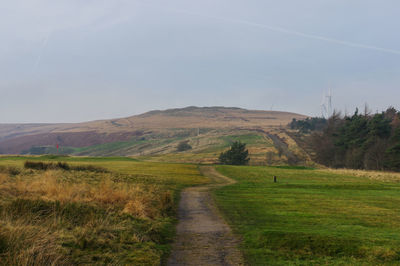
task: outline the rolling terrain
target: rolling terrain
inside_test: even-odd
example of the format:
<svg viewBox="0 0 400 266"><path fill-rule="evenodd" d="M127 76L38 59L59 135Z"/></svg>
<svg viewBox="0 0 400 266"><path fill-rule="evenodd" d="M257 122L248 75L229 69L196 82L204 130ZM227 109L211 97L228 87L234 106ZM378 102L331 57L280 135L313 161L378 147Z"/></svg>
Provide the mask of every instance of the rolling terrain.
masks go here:
<svg viewBox="0 0 400 266"><path fill-rule="evenodd" d="M265 154L270 151L277 155L275 161L286 160L291 157L301 161L308 160L307 156L285 132L281 127L287 125L293 118L302 119L306 116L287 112L248 110L239 108L219 107L187 107L179 109L172 109L161 111L151 111L143 114L125 118L70 124L0 124L0 154L47 154L54 153L85 156L149 156L153 158L163 154L162 161L169 157L164 154L171 154L175 161L208 162L214 162L220 152L229 146L233 141L238 140L247 143L252 161L257 164L265 160ZM177 153L177 145L182 141L186 142L193 148L188 151ZM284 153L277 151L277 146L283 146Z"/></svg>

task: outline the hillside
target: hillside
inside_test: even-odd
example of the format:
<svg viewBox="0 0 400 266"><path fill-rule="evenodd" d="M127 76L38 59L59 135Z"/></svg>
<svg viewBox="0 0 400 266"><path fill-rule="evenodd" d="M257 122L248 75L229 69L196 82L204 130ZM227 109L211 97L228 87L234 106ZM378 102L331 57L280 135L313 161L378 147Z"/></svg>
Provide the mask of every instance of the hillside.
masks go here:
<svg viewBox="0 0 400 266"><path fill-rule="evenodd" d="M174 156L175 160L185 157L185 154L190 153L192 158L196 158L195 153L199 160L215 160L217 154L235 140L241 140L248 143L252 157L261 156L265 159L265 153L273 150L280 138L286 150L295 149L295 145L280 127L287 125L293 118L302 119L306 116L293 113L273 111L248 110L239 108L221 107L187 107L179 109L172 109L161 111L152 111L139 115L123 118L71 124L0 124L0 154L36 154L57 153L56 146L60 146L58 153L65 154L103 156L154 156L162 154L176 153L176 148L179 142L186 141L192 146L192 150Z"/></svg>

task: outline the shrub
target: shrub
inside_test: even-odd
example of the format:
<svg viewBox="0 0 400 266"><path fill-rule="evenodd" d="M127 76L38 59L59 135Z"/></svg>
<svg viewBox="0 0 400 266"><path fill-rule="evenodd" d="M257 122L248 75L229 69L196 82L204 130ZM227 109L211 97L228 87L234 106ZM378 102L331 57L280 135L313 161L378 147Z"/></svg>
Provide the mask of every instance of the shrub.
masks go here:
<svg viewBox="0 0 400 266"><path fill-rule="evenodd" d="M107 169L99 166L89 165L77 165L75 166L70 166L70 170L81 171L88 171L92 172L105 173L110 172Z"/></svg>
<svg viewBox="0 0 400 266"><path fill-rule="evenodd" d="M49 162L48 163L44 162L39 162L27 161L23 164L26 169L45 170L53 170L60 169L68 171L72 170L77 171L88 171L101 173L105 173L109 172L108 170L102 167L90 165L74 165L70 166L68 163L64 162L59 162L55 163Z"/></svg>
<svg viewBox="0 0 400 266"><path fill-rule="evenodd" d="M222 152L219 157L220 164L237 165L244 165L248 164L249 159L248 156L248 151L246 148L246 144L239 141L235 141L237 142L234 142L229 150L225 152Z"/></svg>
<svg viewBox="0 0 400 266"><path fill-rule="evenodd" d="M45 170L49 169L49 166L53 163L36 162L30 161L26 161L24 164L24 168L28 169L41 170Z"/></svg>
<svg viewBox="0 0 400 266"><path fill-rule="evenodd" d="M70 167L67 163L63 162L58 162L56 166L56 168L67 170L70 170Z"/></svg>
<svg viewBox="0 0 400 266"><path fill-rule="evenodd" d="M183 141L179 143L177 147L177 151L179 151L179 152L188 150L192 149L192 146L188 144L188 141Z"/></svg>

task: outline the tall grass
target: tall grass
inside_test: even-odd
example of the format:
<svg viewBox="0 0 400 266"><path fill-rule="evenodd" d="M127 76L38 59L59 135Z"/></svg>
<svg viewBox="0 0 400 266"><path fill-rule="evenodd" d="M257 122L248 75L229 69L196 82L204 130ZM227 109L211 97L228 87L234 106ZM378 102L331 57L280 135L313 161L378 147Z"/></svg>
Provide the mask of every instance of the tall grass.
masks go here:
<svg viewBox="0 0 400 266"><path fill-rule="evenodd" d="M159 265L163 257L167 255L172 238L177 194L184 184L188 184L205 181L198 172L196 166L149 163L142 163L131 161L89 161L92 165L54 162L25 167L22 160L7 161L8 165L0 167L0 265L78 265L82 264L143 265ZM107 167L107 171L96 171L104 165ZM11 165L14 170L8 170Z"/></svg>
<svg viewBox="0 0 400 266"><path fill-rule="evenodd" d="M14 176L20 174L21 170L17 167L11 166L6 166L0 165L0 173L12 175L10 176Z"/></svg>
<svg viewBox="0 0 400 266"><path fill-rule="evenodd" d="M71 263L65 255L63 250L57 243L57 235L48 228L37 226L32 226L28 220L24 219L13 221L2 221L0 225L1 228L0 233L0 265L66 265Z"/></svg>
<svg viewBox="0 0 400 266"><path fill-rule="evenodd" d="M347 175L360 177L378 181L391 182L400 182L400 173L396 172L375 171L367 170L345 169L325 169L323 170L319 170L317 171L324 172L329 171L329 172L343 175Z"/></svg>
<svg viewBox="0 0 400 266"><path fill-rule="evenodd" d="M69 202L79 202L96 204L103 207L122 211L143 218L153 218L162 216L165 209L169 208L174 204L171 192L162 190L162 188L156 185L147 185L121 182L112 179L116 176L112 174L104 174L96 183L76 182L71 182L72 175L60 170L49 170L42 173L38 173L31 175L29 179L24 176L12 179L3 174L0 178L0 188L8 191L13 191L14 195L25 198L58 201L62 203Z"/></svg>

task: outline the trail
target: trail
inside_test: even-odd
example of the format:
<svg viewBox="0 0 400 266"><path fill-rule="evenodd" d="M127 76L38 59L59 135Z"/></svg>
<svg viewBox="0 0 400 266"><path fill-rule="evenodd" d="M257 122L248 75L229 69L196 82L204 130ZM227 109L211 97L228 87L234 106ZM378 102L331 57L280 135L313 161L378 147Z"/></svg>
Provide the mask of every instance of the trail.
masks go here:
<svg viewBox="0 0 400 266"><path fill-rule="evenodd" d="M167 265L194 265L198 266L203 265L244 265L242 256L237 247L239 242L232 233L230 228L220 216L210 194L210 189L235 183L235 181L219 173L211 166L202 166L200 169L203 174L211 179L215 182L205 186L193 187L185 189L181 194L181 198L178 212L179 218L179 222L177 226L177 236L173 248L172 253L168 261Z"/></svg>

